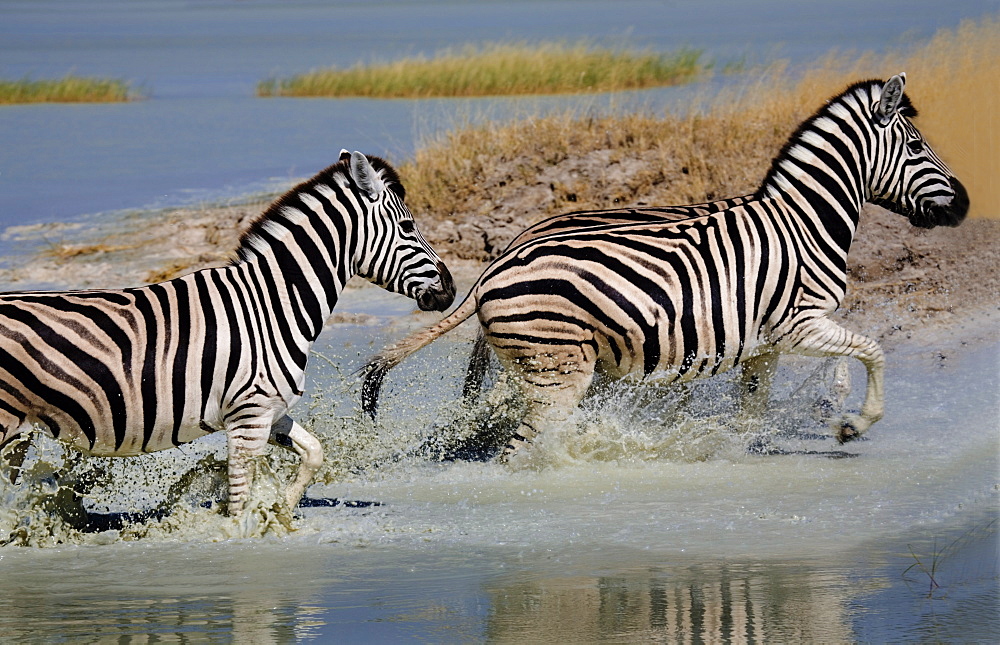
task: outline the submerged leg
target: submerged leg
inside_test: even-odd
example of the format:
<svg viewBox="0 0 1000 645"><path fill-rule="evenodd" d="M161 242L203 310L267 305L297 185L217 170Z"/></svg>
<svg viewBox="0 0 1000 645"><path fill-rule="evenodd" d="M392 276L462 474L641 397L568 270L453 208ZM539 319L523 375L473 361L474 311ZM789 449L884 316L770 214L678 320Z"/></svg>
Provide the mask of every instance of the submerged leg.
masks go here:
<svg viewBox="0 0 1000 645"><path fill-rule="evenodd" d="M31 444L30 435L22 434L17 436L8 443L0 447L0 455L9 469L9 479L12 484L16 483L21 472L21 468L26 457L28 449Z"/></svg>
<svg viewBox="0 0 1000 645"><path fill-rule="evenodd" d="M300 462L298 470L295 477L285 490L285 502L289 510L293 510L298 504L311 480L322 464L324 457L323 449L318 439L303 428L287 415L280 418L272 427L269 441L274 444L293 451L299 456Z"/></svg>
<svg viewBox="0 0 1000 645"><path fill-rule="evenodd" d="M847 398L851 392L851 381L847 357L840 357L836 361L832 371L832 379L828 395L822 397L815 402L815 418L820 421L826 421L841 413ZM831 376L828 371L827 376Z"/></svg>
<svg viewBox="0 0 1000 645"><path fill-rule="evenodd" d="M476 337L470 357L463 387L463 398L468 399L479 394L489 365L490 355L490 347L481 328Z"/></svg>
<svg viewBox="0 0 1000 645"><path fill-rule="evenodd" d="M589 359L581 347L567 347L562 351L515 359L511 367L521 375L521 389L526 399L527 411L518 428L498 459L502 462L508 461L534 439L545 428L565 421L583 398L593 379L595 365L593 359Z"/></svg>
<svg viewBox="0 0 1000 645"><path fill-rule="evenodd" d="M744 361L741 366L739 410L737 417L737 425L740 433L749 439L748 451L758 453L764 453L770 449L769 438L764 431L764 420L767 409L771 387L778 362L778 354L774 352L766 352L754 356Z"/></svg>
<svg viewBox="0 0 1000 645"><path fill-rule="evenodd" d="M268 412L254 417L244 418L228 423L226 428L228 453L229 515L234 516L241 515L252 485L254 475L252 458L263 454L271 429L272 412Z"/></svg>
<svg viewBox="0 0 1000 645"><path fill-rule="evenodd" d="M30 444L30 433L33 425L25 421L25 416L15 416L5 410L0 410L0 457L10 469L8 474L11 484L16 483L18 478Z"/></svg>
<svg viewBox="0 0 1000 645"><path fill-rule="evenodd" d="M870 426L882 418L884 411L884 353L878 344L871 339L848 330L826 318L816 318L801 326L798 334L786 344L787 351L812 356L842 356L856 358L864 364L867 372L866 395L860 414L844 414L833 421L833 429L839 442L843 443L857 438L866 433Z"/></svg>
<svg viewBox="0 0 1000 645"><path fill-rule="evenodd" d="M761 424L768 405L770 390L777 367L779 355L775 352L765 352L752 357L742 363L742 369L740 379L740 420L757 430Z"/></svg>

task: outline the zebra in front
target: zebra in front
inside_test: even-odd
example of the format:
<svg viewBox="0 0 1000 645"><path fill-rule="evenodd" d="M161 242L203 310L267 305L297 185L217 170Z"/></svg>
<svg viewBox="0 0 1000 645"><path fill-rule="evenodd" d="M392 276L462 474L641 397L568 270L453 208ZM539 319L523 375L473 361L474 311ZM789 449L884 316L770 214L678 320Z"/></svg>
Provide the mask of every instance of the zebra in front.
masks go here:
<svg viewBox="0 0 1000 645"><path fill-rule="evenodd" d="M915 227L957 226L968 212L969 195L909 120L917 114L904 91L904 74L882 81L860 81L828 101L793 134L774 160L759 189L747 203L700 217L671 222L593 226L540 237L510 249L487 268L457 310L434 326L412 335L371 359L363 369L363 406L374 416L384 375L400 361L477 312L487 339L506 369L517 374L526 399L526 414L501 457L508 458L547 425L563 420L584 395L597 370L613 378L655 376L674 383L710 376L742 364L743 416L758 417L765 404L779 352L859 358L867 370L866 396L859 414L844 414L833 422L836 436L842 443L858 437L883 416L884 355L877 342L841 327L829 317L842 301L846 287L846 261L864 202L874 202L906 217Z"/></svg>
<svg viewBox="0 0 1000 645"><path fill-rule="evenodd" d="M418 231L404 201L405 191L395 170L382 159L343 151L338 162L278 198L243 234L234 260L227 266L200 270L156 285L118 290L7 293L0 295L0 448L5 447L15 478L29 443L14 440L38 424L58 440L94 456L126 456L168 449L221 429L227 433L229 514L241 514L254 476L249 458L262 454L268 442L296 452L301 463L283 498L290 509L296 505L324 459L320 442L285 413L303 394L307 357L349 278L355 275L416 300L421 309L443 311L454 301L454 284L448 269Z"/></svg>

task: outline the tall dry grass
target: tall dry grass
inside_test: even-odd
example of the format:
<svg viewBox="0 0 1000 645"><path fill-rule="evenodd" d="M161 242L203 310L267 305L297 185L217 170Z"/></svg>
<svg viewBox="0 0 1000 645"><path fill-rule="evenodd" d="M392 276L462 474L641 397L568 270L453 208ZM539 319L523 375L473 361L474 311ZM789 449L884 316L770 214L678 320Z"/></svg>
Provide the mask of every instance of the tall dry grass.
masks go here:
<svg viewBox="0 0 1000 645"><path fill-rule="evenodd" d="M18 104L47 102L70 103L123 102L139 98L126 81L114 79L106 79L68 75L60 79L42 80L23 79L15 81L0 80L0 104Z"/></svg>
<svg viewBox="0 0 1000 645"><path fill-rule="evenodd" d="M914 123L969 190L972 202L971 216L1000 218L1000 181L996 178L1000 168L1000 18L988 17L977 21L965 21L958 28L941 30L925 45L908 52L895 51L882 55L865 54L857 57L831 56L820 61L799 81L793 84L780 81L780 74L768 74L753 92L718 109L725 111L761 112L778 119L783 114L807 114L818 107L815 97L830 94L851 82L865 78L886 78L903 70L908 74L906 91L920 112Z"/></svg>
<svg viewBox="0 0 1000 645"><path fill-rule="evenodd" d="M499 43L476 47L471 45L444 51L430 59L423 57L409 58L379 65L359 65L346 69L322 69L284 79L268 79L258 84L258 96L412 98L601 92L644 88L676 84L693 79L703 68L699 62L700 52L689 50L666 54L596 48L586 44L548 43L534 46L523 43Z"/></svg>
<svg viewBox="0 0 1000 645"><path fill-rule="evenodd" d="M779 66L761 74L753 84L715 97L709 109L685 115L629 114L595 117L566 114L521 119L510 123L489 122L452 130L427 141L401 170L407 182L410 206L424 218L444 222L447 229L476 226L487 238L493 229L514 231L552 214L574 210L634 204L671 204L690 203L748 193L756 188L773 158L792 131L827 99L854 81L907 71L907 91L921 114L915 122L970 191L973 217L1000 217L1000 188L996 180L1000 145L997 117L1000 92L1000 20L989 18L939 32L930 42L914 50L883 55L831 56L819 61L798 80L791 80ZM459 254L483 260L483 251L471 247Z"/></svg>

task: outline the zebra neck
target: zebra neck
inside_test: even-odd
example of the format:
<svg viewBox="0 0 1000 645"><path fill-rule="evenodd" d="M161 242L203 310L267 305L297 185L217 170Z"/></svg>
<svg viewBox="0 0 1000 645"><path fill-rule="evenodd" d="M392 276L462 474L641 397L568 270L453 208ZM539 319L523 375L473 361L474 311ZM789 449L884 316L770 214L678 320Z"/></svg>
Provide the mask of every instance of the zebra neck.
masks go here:
<svg viewBox="0 0 1000 645"><path fill-rule="evenodd" d="M850 248L859 221L864 192L860 182L861 171L848 163L835 164L823 163L814 155L802 148L792 146L784 159L778 161L758 192L759 197L783 200L796 215L794 222L804 233L814 238L822 238L831 253L838 249L845 257Z"/></svg>
<svg viewBox="0 0 1000 645"><path fill-rule="evenodd" d="M342 257L333 250L327 250L335 257L325 258L312 258L301 249L285 244L276 245L246 263L251 281L262 305L262 309L271 319L272 324L286 332L285 337L304 350L315 341L332 313L346 282L353 274L349 265L349 258Z"/></svg>

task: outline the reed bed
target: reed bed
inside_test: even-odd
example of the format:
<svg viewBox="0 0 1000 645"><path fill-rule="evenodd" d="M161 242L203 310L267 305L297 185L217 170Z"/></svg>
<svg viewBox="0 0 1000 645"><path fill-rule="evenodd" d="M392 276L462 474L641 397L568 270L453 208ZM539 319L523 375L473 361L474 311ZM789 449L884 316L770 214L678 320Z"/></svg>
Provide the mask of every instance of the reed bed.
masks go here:
<svg viewBox="0 0 1000 645"><path fill-rule="evenodd" d="M478 47L470 45L444 51L432 58L416 57L378 65L359 65L346 69L322 69L284 79L268 79L258 84L258 96L407 98L486 96L620 91L670 85L691 81L705 70L698 51L686 49L670 54L597 48L585 43L553 43L537 45L498 43Z"/></svg>
<svg viewBox="0 0 1000 645"><path fill-rule="evenodd" d="M570 113L520 119L509 123L487 122L463 127L429 138L401 170L407 182L410 207L423 218L441 221L447 230L477 227L486 236L499 229L499 237L553 214L574 210L641 204L683 204L739 195L754 191L778 150L797 125L819 107L823 101L859 78L885 78L902 71L907 72L907 90L921 114L914 121L970 191L973 217L1000 218L1000 185L997 181L1000 137L996 115L1000 113L1000 20L967 21L954 30L943 30L922 47L880 55L829 56L792 81L779 65L759 75L754 82L711 98L708 107L678 115L627 114L589 117ZM465 255L482 259L481 251L470 250Z"/></svg>
<svg viewBox="0 0 1000 645"><path fill-rule="evenodd" d="M32 80L27 78L14 81L0 80L0 104L55 103L91 103L124 102L137 99L138 95L133 91L127 82L116 79L106 79L68 75L60 79L46 80Z"/></svg>

